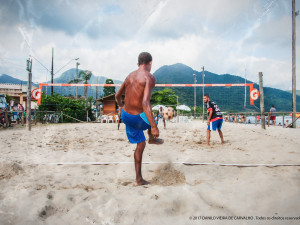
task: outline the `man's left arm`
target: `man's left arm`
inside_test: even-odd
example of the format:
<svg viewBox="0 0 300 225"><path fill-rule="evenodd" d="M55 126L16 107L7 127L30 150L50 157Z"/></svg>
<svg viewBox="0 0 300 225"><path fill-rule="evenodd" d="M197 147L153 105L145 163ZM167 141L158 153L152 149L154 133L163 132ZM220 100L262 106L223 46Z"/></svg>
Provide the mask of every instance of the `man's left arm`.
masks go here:
<svg viewBox="0 0 300 225"><path fill-rule="evenodd" d="M159 135L159 131L155 122L154 117L153 119L153 114L150 102L151 97L152 93L152 90L155 86L155 78L153 77L148 77L146 81L144 91L143 101L142 102L143 110L150 124L151 128L151 132L154 137L158 137Z"/></svg>

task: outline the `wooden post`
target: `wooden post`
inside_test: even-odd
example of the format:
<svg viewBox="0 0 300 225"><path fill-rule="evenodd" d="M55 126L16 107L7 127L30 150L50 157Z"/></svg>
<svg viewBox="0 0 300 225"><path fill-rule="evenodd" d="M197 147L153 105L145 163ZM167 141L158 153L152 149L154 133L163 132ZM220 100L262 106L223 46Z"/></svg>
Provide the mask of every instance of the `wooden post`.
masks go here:
<svg viewBox="0 0 300 225"><path fill-rule="evenodd" d="M270 124L270 112L268 112L268 128Z"/></svg>
<svg viewBox="0 0 300 225"><path fill-rule="evenodd" d="M87 123L88 121L88 110L87 112Z"/></svg>
<svg viewBox="0 0 300 225"><path fill-rule="evenodd" d="M284 129L284 112L283 115L283 121L282 126Z"/></svg>
<svg viewBox="0 0 300 225"><path fill-rule="evenodd" d="M247 123L247 113L245 113L245 126Z"/></svg>
<svg viewBox="0 0 300 225"><path fill-rule="evenodd" d="M264 100L263 83L263 76L262 72L259 72L259 86L260 98L260 102L261 118L261 125L262 129L265 129L265 115Z"/></svg>
<svg viewBox="0 0 300 225"><path fill-rule="evenodd" d="M63 123L63 112L61 110L61 123Z"/></svg>
<svg viewBox="0 0 300 225"><path fill-rule="evenodd" d="M23 127L24 125L24 111L21 111L21 121Z"/></svg>

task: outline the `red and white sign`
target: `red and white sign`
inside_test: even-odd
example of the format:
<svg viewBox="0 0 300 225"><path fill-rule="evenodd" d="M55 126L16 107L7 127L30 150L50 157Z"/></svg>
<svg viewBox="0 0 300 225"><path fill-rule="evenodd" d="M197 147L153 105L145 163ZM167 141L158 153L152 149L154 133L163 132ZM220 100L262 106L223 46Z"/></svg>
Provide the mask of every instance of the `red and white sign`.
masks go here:
<svg viewBox="0 0 300 225"><path fill-rule="evenodd" d="M259 96L259 91L257 89L253 89L250 93L250 98L254 100L257 100Z"/></svg>
<svg viewBox="0 0 300 225"><path fill-rule="evenodd" d="M32 89L31 95L32 99L37 100L41 98L41 89L37 88L33 90Z"/></svg>

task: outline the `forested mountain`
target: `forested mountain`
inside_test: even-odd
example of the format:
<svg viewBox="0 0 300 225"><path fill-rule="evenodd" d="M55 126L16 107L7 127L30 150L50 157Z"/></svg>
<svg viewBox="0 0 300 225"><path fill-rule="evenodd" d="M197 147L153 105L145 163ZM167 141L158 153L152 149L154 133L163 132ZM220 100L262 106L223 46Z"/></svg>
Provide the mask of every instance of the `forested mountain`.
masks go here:
<svg viewBox="0 0 300 225"><path fill-rule="evenodd" d="M246 108L244 108L245 92L245 87L205 87L204 92L205 94L209 94L212 100L218 104L222 111L250 111L259 110L259 99L255 101L255 106L250 106L250 88L246 87ZM154 73L157 83L176 84L190 84L194 83L194 78L193 74L196 74L197 83L202 84L202 71L196 71L186 65L178 63L170 66L164 66L155 71ZM268 111L273 104L276 107L277 111L292 111L292 97L291 93L277 89L268 87L264 87L265 103L265 111ZM241 77L228 74L218 75L205 70L204 84L210 84L214 83L216 84L245 83L245 79ZM174 87L170 89L174 90L179 99L180 104L185 104L189 106L194 106L194 87ZM196 87L196 105L202 107L202 87ZM298 97L297 104L297 111L300 111L300 100ZM254 83L254 87L259 90L258 84ZM247 80L247 83L253 83L252 81ZM161 88L156 88L157 90Z"/></svg>

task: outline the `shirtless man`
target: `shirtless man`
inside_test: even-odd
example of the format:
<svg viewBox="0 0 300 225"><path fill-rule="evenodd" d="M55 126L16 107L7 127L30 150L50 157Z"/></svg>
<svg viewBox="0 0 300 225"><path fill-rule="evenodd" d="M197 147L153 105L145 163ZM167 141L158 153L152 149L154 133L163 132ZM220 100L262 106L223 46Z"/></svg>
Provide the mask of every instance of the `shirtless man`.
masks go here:
<svg viewBox="0 0 300 225"><path fill-rule="evenodd" d="M141 52L138 58L138 70L131 73L127 77L116 94L116 101L122 111L122 120L126 127L126 132L129 142L137 145L134 155L136 175L136 186L140 185L149 184L143 178L141 173L142 157L146 145L145 141L146 139L142 130L148 130L149 140L149 144L162 144L162 139L156 139L159 135L159 131L156 122L153 117L152 109L150 103L150 99L152 94L152 90L155 86L155 77L150 73L152 64L152 56L146 52ZM125 92L125 105L122 104L121 97Z"/></svg>

